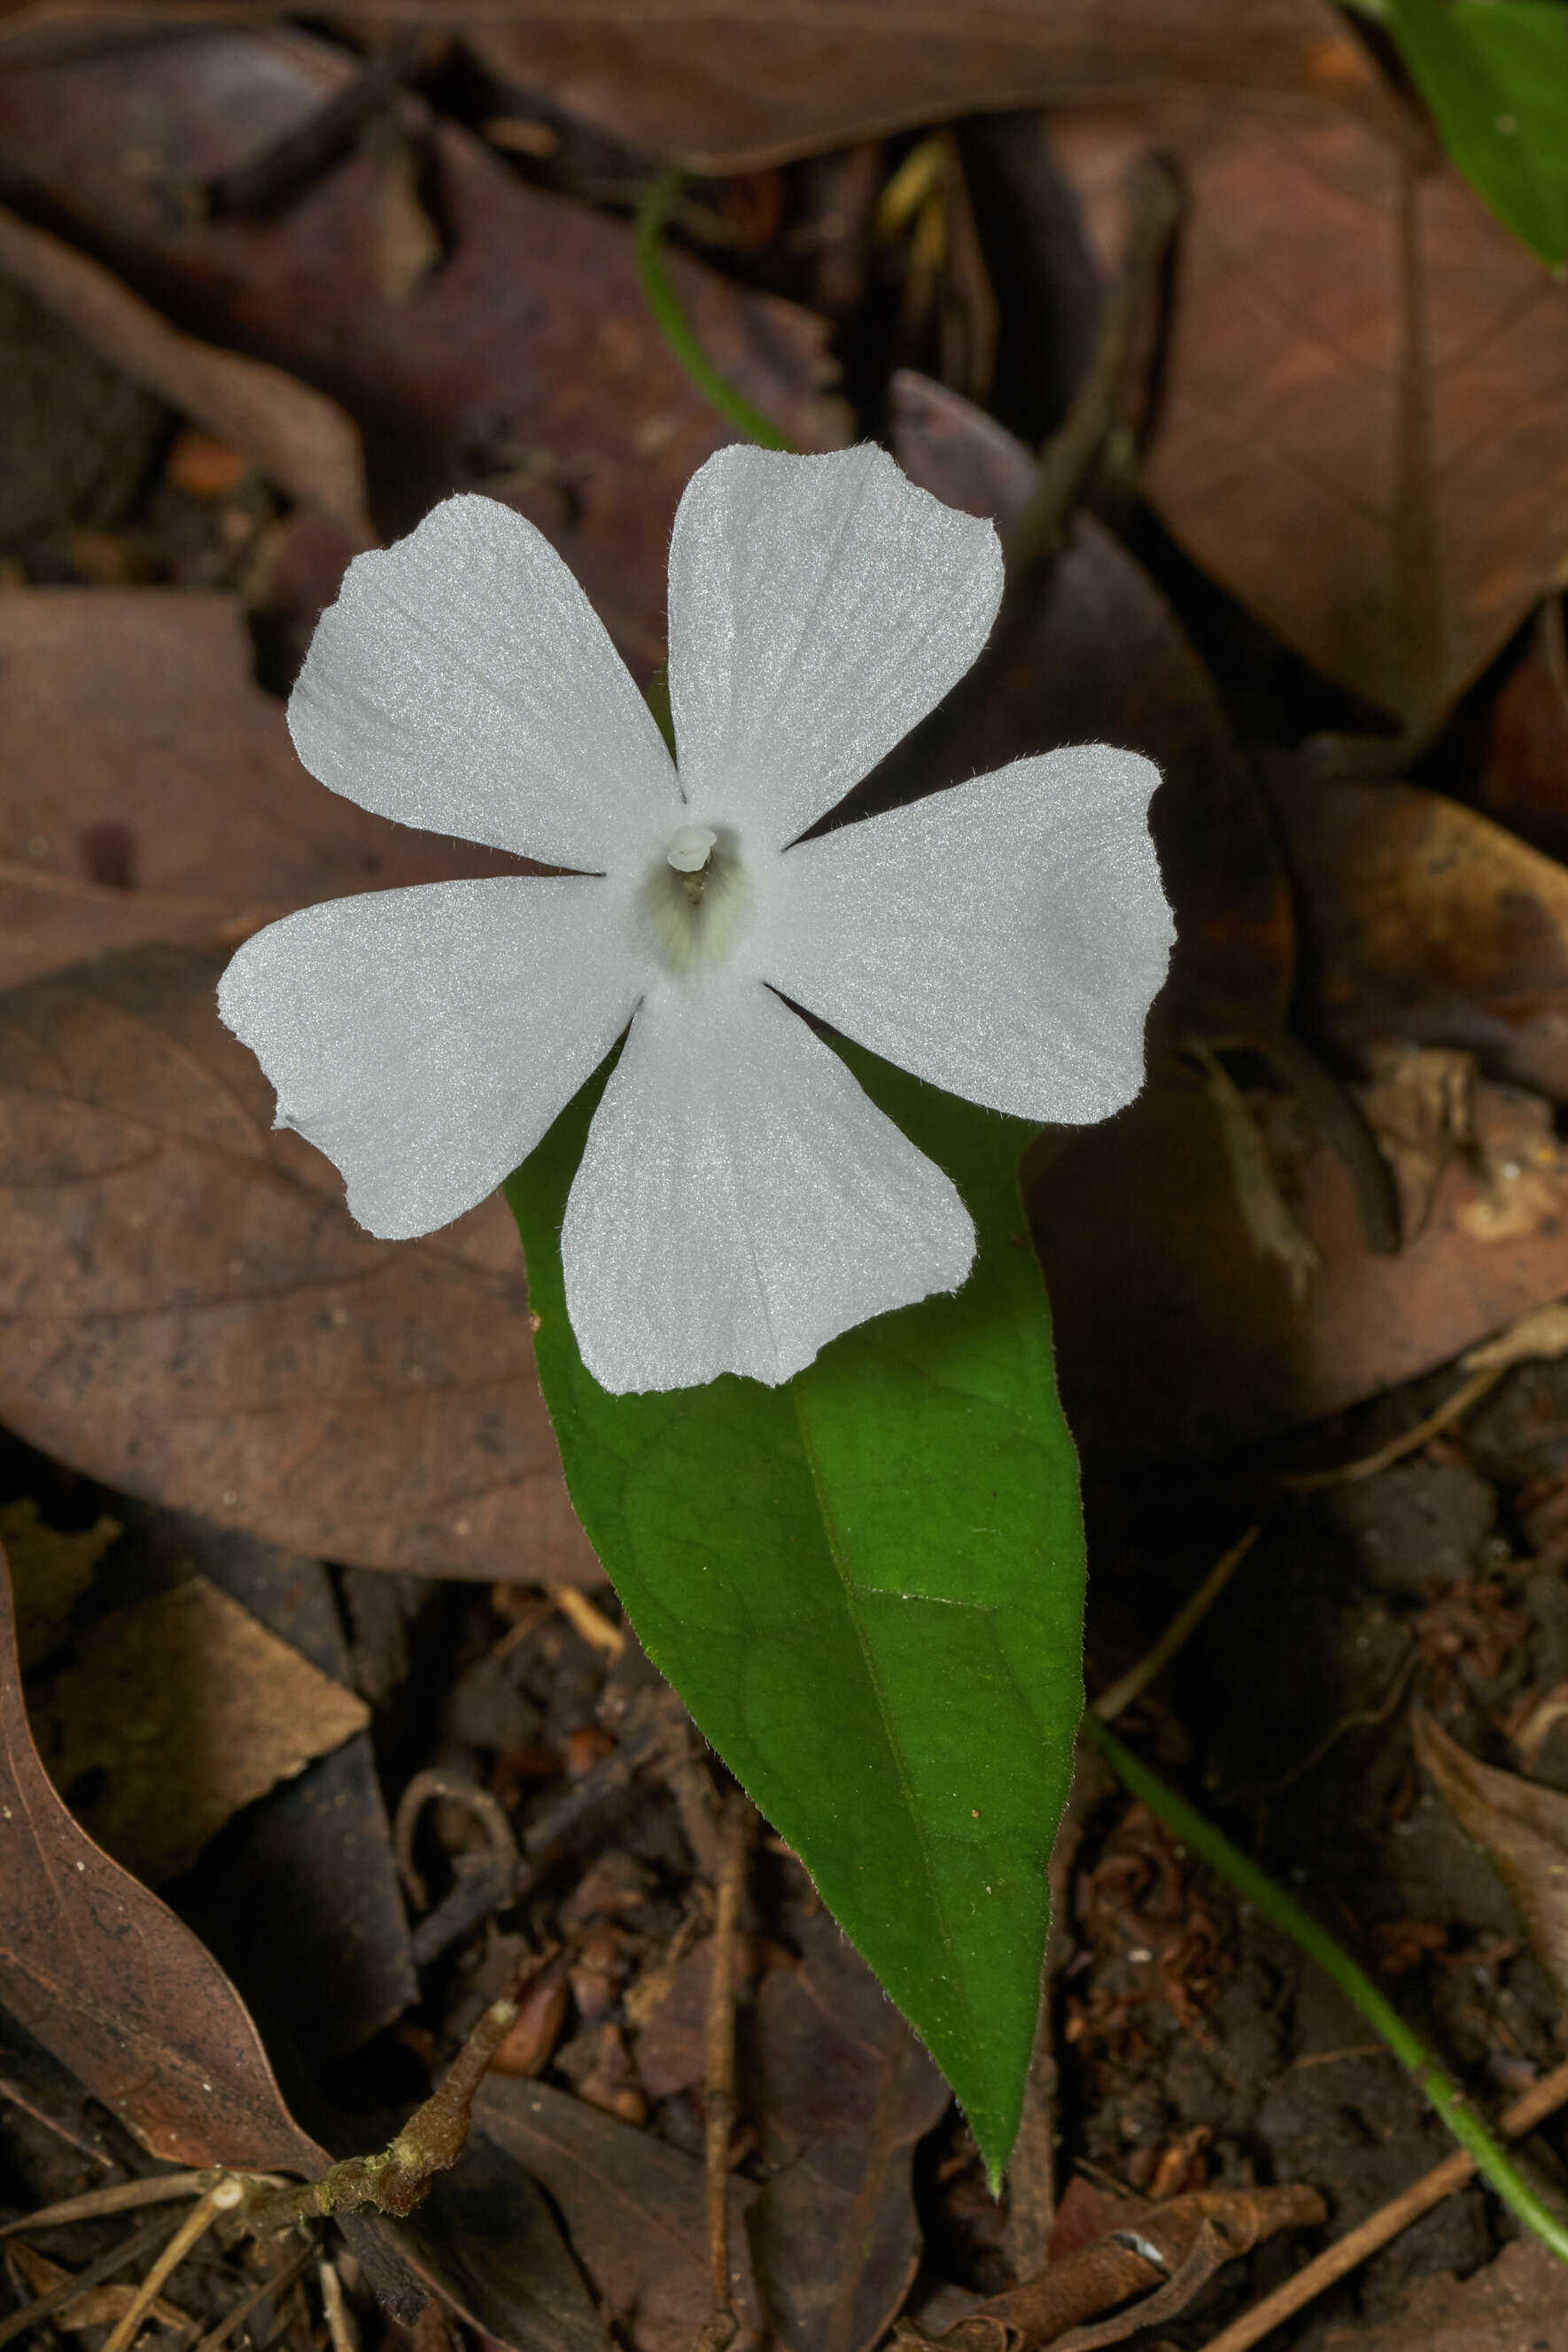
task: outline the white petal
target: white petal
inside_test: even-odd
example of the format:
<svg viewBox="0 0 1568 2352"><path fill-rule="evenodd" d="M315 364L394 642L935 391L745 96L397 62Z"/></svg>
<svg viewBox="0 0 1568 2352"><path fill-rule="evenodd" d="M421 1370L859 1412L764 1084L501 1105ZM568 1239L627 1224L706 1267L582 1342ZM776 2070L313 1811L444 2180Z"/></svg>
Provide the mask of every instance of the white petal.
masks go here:
<svg viewBox="0 0 1568 2352"><path fill-rule="evenodd" d="M843 452L804 458L736 445L718 451L688 484L676 520L669 566L669 686L681 779L694 818L719 815L781 847L834 805L943 695L972 665L987 636L1002 593L1001 549L991 523L952 509L910 482L886 451L866 444Z"/></svg>
<svg viewBox="0 0 1568 2352"><path fill-rule="evenodd" d="M347 1181L349 1209L360 1223L381 1238L405 1239L440 1228L486 1197L527 1155L626 1025L642 983L616 924L605 919L612 886L586 877L520 877L449 882L323 902L268 927L240 948L219 983L220 1014L256 1055L279 1094L278 1125L293 1127L331 1158Z"/></svg>
<svg viewBox="0 0 1568 2352"><path fill-rule="evenodd" d="M500 847L548 863L602 872L629 829L639 838L681 803L672 764L654 720L577 582L542 533L510 509L485 497L460 496L438 505L409 537L352 562L337 603L322 615L289 705L289 724L301 761L317 779L351 800L400 822Z"/></svg>
<svg viewBox="0 0 1568 2352"><path fill-rule="evenodd" d="M910 805L799 845L784 856L767 897L767 931L756 943L758 970L787 996L902 1067L970 1100L1044 1122L1086 1123L1110 1116L1142 1085L1144 1018L1165 974L1173 930L1145 816L1160 772L1139 754L1092 745L1027 759Z"/></svg>
<svg viewBox="0 0 1568 2352"><path fill-rule="evenodd" d="M563 1221L563 1251L568 1311L586 1366L614 1393L699 1385L728 1370L776 1385L807 1364L828 1340L862 1320L962 1283L973 1258L973 1226L952 1184L871 1103L838 1060L794 1013L753 982L663 988L644 1003L595 1118Z"/></svg>

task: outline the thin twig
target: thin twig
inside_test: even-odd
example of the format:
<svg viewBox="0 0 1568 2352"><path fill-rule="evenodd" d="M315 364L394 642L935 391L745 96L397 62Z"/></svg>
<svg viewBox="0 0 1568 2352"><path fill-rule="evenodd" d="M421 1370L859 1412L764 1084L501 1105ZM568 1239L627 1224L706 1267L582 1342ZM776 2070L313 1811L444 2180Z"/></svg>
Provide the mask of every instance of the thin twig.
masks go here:
<svg viewBox="0 0 1568 2352"><path fill-rule="evenodd" d="M221 2352L221 2347L268 2296L284 2294L315 2257L317 2249L313 2240L300 2247L279 2270L257 2283L237 2305L197 2344L194 2352Z"/></svg>
<svg viewBox="0 0 1568 2352"><path fill-rule="evenodd" d="M348 2311L341 2280L334 2263L324 2255L320 2259L319 2273L323 2309L332 2352L357 2352L355 2335Z"/></svg>
<svg viewBox="0 0 1568 2352"><path fill-rule="evenodd" d="M472 2099L499 2047L518 2019L517 2002L508 1998L490 2003L477 2021L437 2088L414 2111L385 2149L367 2157L353 2157L333 2164L321 2179L283 2189L254 2208L249 2219L258 2235L268 2235L311 2218L368 2209L403 2218L422 2203L435 2172L450 2168L463 2149L470 2129Z"/></svg>
<svg viewBox="0 0 1568 2352"><path fill-rule="evenodd" d="M209 2190L220 2176L216 2168L153 2176L89 2191L0 2225L0 2238L23 2230L32 2231L132 2210L145 2205L177 2200Z"/></svg>
<svg viewBox="0 0 1568 2352"><path fill-rule="evenodd" d="M1089 1713L1083 1719L1082 1735L1101 1751L1132 1794L1325 1971L1384 2041L1503 2202L1563 2263L1568 2265L1568 2227L1545 2206L1386 1998L1320 1924Z"/></svg>
<svg viewBox="0 0 1568 2352"><path fill-rule="evenodd" d="M134 2340L142 2320L167 2278L222 2213L235 2210L246 2200L247 2183L234 2173L222 2176L191 2210L152 2265L121 2318L118 2321L103 2347L103 2352L122 2352Z"/></svg>
<svg viewBox="0 0 1568 2352"><path fill-rule="evenodd" d="M751 1828L751 1808L738 1792L730 1801L722 1829L714 1929L710 1944L711 1968L705 2023L704 2134L706 2206L713 2310L696 2340L695 2352L724 2352L739 2330L731 2285L728 2228L731 2154L735 2117L735 1951Z"/></svg>
<svg viewBox="0 0 1568 2352"><path fill-rule="evenodd" d="M174 2226L167 2216L160 2216L123 2242L0 2321L0 2347L5 2345L80 2295L111 2278L119 2272L142 2261L172 2236Z"/></svg>
<svg viewBox="0 0 1568 2352"><path fill-rule="evenodd" d="M1207 2343L1202 2352L1245 2352L1418 2219L1465 2185L1477 2171L1474 2158L1461 2149L1436 2167L1346 2234ZM1532 2129L1568 2100L1567 2062L1544 2077L1500 2117L1497 2129L1504 2138L1516 2139Z"/></svg>
<svg viewBox="0 0 1568 2352"><path fill-rule="evenodd" d="M1286 1475L1281 1483L1294 1491L1316 1491L1368 1478L1396 1464L1461 1418L1498 1383L1508 1365L1491 1365L1476 1371L1420 1423L1369 1454L1329 1469Z"/></svg>
<svg viewBox="0 0 1568 2352"><path fill-rule="evenodd" d="M1171 1662L1214 1604L1258 1537L1261 1528L1255 1524L1220 1558L1191 1596L1175 1613L1145 1655L1091 1703L1094 1714L1103 1722L1111 1723L1147 1689Z"/></svg>

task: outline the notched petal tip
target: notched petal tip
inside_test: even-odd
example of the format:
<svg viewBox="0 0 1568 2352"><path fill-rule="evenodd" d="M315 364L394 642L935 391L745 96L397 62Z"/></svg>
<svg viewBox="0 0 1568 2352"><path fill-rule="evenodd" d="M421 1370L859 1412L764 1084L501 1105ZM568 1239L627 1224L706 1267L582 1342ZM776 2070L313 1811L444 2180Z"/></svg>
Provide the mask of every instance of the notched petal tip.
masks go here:
<svg viewBox="0 0 1568 2352"><path fill-rule="evenodd" d="M812 1361L828 1341L856 1325L962 1283L973 1259L974 1229L955 1187L863 1093L842 1063L772 992L747 982L695 998L681 991L646 1002L597 1111L566 1208L562 1249L568 1310L585 1366L614 1394L699 1387L728 1372L778 1386Z"/></svg>
<svg viewBox="0 0 1568 2352"><path fill-rule="evenodd" d="M722 449L693 477L680 503L670 554L669 685L683 777L689 791L761 830L776 847L802 834L931 709L976 657L991 628L1002 593L1002 552L992 524L943 505L910 480L886 450L867 443L848 450L805 457L738 446Z"/></svg>
<svg viewBox="0 0 1568 2352"><path fill-rule="evenodd" d="M444 500L407 537L353 560L335 604L322 614L288 707L289 729L304 766L332 791L399 822L468 838L559 866L597 873L680 802L672 764L657 725L579 583L543 534L509 507L477 494Z"/></svg>

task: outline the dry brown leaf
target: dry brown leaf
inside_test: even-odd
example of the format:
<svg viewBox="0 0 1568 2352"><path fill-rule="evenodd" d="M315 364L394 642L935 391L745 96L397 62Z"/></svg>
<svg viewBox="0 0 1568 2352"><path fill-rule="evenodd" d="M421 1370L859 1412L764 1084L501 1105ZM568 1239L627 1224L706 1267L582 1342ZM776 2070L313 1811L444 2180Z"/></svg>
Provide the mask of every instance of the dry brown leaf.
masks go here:
<svg viewBox="0 0 1568 2352"><path fill-rule="evenodd" d="M255 685L244 611L231 596L163 590L39 589L0 596L0 987L141 940L236 940L262 921L308 902L364 889L531 870L504 854L406 827L363 810L309 778L292 750L281 706Z"/></svg>
<svg viewBox="0 0 1568 2352"><path fill-rule="evenodd" d="M110 2325L123 2317L140 2292L134 2284L88 2287L55 2311L52 2326L76 2332ZM67 2282L70 2274L67 2269L17 2239L10 2239L5 2247L5 2263L26 2284L30 2296L37 2297ZM149 2321L166 2330L191 2326L190 2316L159 2295L146 2307Z"/></svg>
<svg viewBox="0 0 1568 2352"><path fill-rule="evenodd" d="M299 33L223 28L0 74L0 173L14 201L100 253L184 329L286 369L334 398L365 431L374 513L389 534L410 529L437 499L456 488L480 489L515 505L561 549L626 657L643 677L664 659L667 550L678 499L692 471L732 433L668 352L639 288L630 226L583 204L529 186L460 127L433 123L428 146L448 257L408 300L392 300L384 280L384 194L374 142L363 142L273 216L193 219L169 198L237 167L316 116L353 78L344 48ZM718 367L801 448L834 447L851 437L849 412L826 388L834 374L824 322L777 298L737 289L687 256L673 255L672 277L695 331Z"/></svg>
<svg viewBox="0 0 1568 2352"><path fill-rule="evenodd" d="M223 441L243 451L260 474L296 502L331 517L356 548L372 546L376 536L366 508L363 456L358 429L336 403L283 371L196 341L177 330L108 270L52 236L0 209L0 268L74 328L102 358Z"/></svg>
<svg viewBox="0 0 1568 2352"><path fill-rule="evenodd" d="M1412 1709L1411 1730L1415 1754L1460 1829L1483 1848L1517 1908L1529 1944L1563 2005L1568 2010L1568 1797L1553 1789L1483 1764L1462 1748L1424 1708Z"/></svg>
<svg viewBox="0 0 1568 2352"><path fill-rule="evenodd" d="M101 1516L91 1528L75 1533L60 1533L42 1524L37 1502L26 1497L0 1507L0 1540L10 1564L20 1664L25 1672L52 1653L65 1638L71 1609L91 1581L98 1560L123 1530L116 1520Z"/></svg>
<svg viewBox="0 0 1568 2352"><path fill-rule="evenodd" d="M481 2087L474 2105L475 2126L516 2161L545 2189L563 2216L574 2252L596 2292L601 2310L636 2352L688 2352L711 2308L702 2167L685 2153L547 2083L490 2076ZM755 2200L754 2185L731 2175L730 2250L732 2301L748 2332L757 2327L759 2315L742 2215Z"/></svg>
<svg viewBox="0 0 1568 2352"><path fill-rule="evenodd" d="M1426 1223L1443 1174L1457 1152L1474 1149L1475 1056L1451 1048L1416 1046L1400 1039L1370 1045L1364 1055L1371 1075L1357 1097L1379 1147L1394 1171L1405 1210L1401 1226L1406 1238L1414 1237Z"/></svg>
<svg viewBox="0 0 1568 2352"><path fill-rule="evenodd" d="M234 1813L370 1724L369 1708L199 1574L174 1589L108 1613L78 1638L73 1662L34 1692L30 1710L36 1739L51 1778L89 1832L115 1859L151 1886L180 1876Z"/></svg>
<svg viewBox="0 0 1568 2352"><path fill-rule="evenodd" d="M1353 1056L1388 1036L1472 1051L1485 1074L1531 1087L1557 1101L1568 1100L1568 871L1476 812L1442 796L1398 784L1325 784L1280 764L1269 777L1298 891L1298 913L1305 943L1305 1012L1311 1025Z"/></svg>
<svg viewBox="0 0 1568 2352"><path fill-rule="evenodd" d="M1255 1251L1284 1266L1293 1300L1303 1301L1322 1262L1282 1194L1260 1130L1242 1094L1220 1061L1202 1039L1192 1038L1188 1046L1203 1068L1205 1091L1220 1123L1237 1204Z"/></svg>
<svg viewBox="0 0 1568 2352"><path fill-rule="evenodd" d="M1281 2230L1313 2226L1327 2218L1325 2201L1310 2186L1289 2186L1192 2192L1155 2204L1130 2204L1107 2232L1051 2261L1039 2275L981 2304L932 2341L951 2352L1095 2352L1184 2313L1221 2267Z"/></svg>
<svg viewBox="0 0 1568 2352"><path fill-rule="evenodd" d="M33 1444L121 1489L186 1507L319 1559L489 1579L597 1584L604 1576L570 1508L532 1363L524 1278L515 1229L500 1197L426 1242L382 1244L352 1223L331 1167L294 1134L272 1130L273 1097L252 1056L218 1023L214 991L223 958L143 947L0 997L0 1421Z"/></svg>
<svg viewBox="0 0 1568 2352"><path fill-rule="evenodd" d="M15 2017L159 2158L183 2165L320 2172L328 2159L288 2115L250 2018L212 1957L160 1901L101 1852L71 1818L46 1775L28 1730L16 1654L9 1580L0 1556L0 1999Z"/></svg>
<svg viewBox="0 0 1568 2352"><path fill-rule="evenodd" d="M1486 1336L1562 1294L1568 1212L1568 1152L1553 1133L1550 1105L1520 1090L1480 1082L1475 1096L1476 1157L1449 1163L1423 1230L1395 1256L1368 1251L1350 1177L1315 1124L1289 1097L1247 1095L1287 1201L1323 1263L1304 1303L1293 1302L1284 1270L1257 1257L1234 1200L1219 1124L1195 1077L1184 1086L1157 1072L1140 1100L1104 1126L1075 1135L1033 1185L1030 1208L1052 1298L1065 1402L1078 1434L1114 1453L1157 1455L1227 1446L1304 1423L1444 1365Z"/></svg>
<svg viewBox="0 0 1568 2352"><path fill-rule="evenodd" d="M1562 386L1568 371L1568 288L1527 253L1448 168L1418 169L1403 148L1341 110L1278 110L1225 97L1114 116L1058 118L1058 148L1109 257L1118 247L1121 177L1129 156L1151 138L1179 157L1189 190L1163 401L1142 485L1165 522L1200 564L1324 673L1418 730L1435 723L1511 635L1568 559L1568 442L1561 429Z"/></svg>
<svg viewBox="0 0 1568 2352"><path fill-rule="evenodd" d="M958 12L945 0L439 0L435 14L463 26L465 38L498 79L642 150L703 172L740 172L957 115L1046 104L1096 103L1181 83L1259 89L1282 100L1321 96L1382 119L1392 105L1364 52L1321 0L1082 0L1070 10L1040 6L1039 0L971 0ZM431 17L429 0L384 0L364 15Z"/></svg>
<svg viewBox="0 0 1568 2352"><path fill-rule="evenodd" d="M758 2090L755 2114L766 2178L747 2227L769 2284L769 2315L784 2352L816 2352L823 2345L865 2352L883 2341L913 2282L922 2247L911 2182L915 2145L940 2122L949 2102L946 2087L924 2049L825 1912L798 1923L802 1965L770 1969L759 1990L750 2041Z"/></svg>

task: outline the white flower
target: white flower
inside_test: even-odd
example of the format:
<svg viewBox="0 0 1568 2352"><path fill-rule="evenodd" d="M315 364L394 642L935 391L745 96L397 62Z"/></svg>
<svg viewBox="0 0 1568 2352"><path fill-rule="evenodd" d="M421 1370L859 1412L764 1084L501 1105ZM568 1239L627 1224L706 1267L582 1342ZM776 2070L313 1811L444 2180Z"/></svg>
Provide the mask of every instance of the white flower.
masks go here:
<svg viewBox="0 0 1568 2352"><path fill-rule="evenodd" d="M288 713L299 755L323 784L384 815L578 870L562 876L458 881L334 900L289 916L247 941L223 975L219 1009L278 1088L279 1116L335 1161L360 1223L384 1238L426 1234L478 1203L523 1160L630 1024L571 1190L562 1240L568 1311L586 1366L614 1392L698 1385L726 1370L780 1383L847 1328L963 1281L975 1240L953 1184L878 1110L794 1004L942 1088L1039 1122L1098 1121L1130 1100L1142 1081L1142 1027L1173 936L1145 820L1158 771L1136 754L1098 747L1053 751L813 840L799 839L954 684L983 647L1003 580L994 530L913 488L887 454L866 445L823 457L725 447L689 484L676 520L669 566L669 687L680 769L580 588L543 536L507 508L476 496L449 499L395 547L358 557L314 638Z"/></svg>

